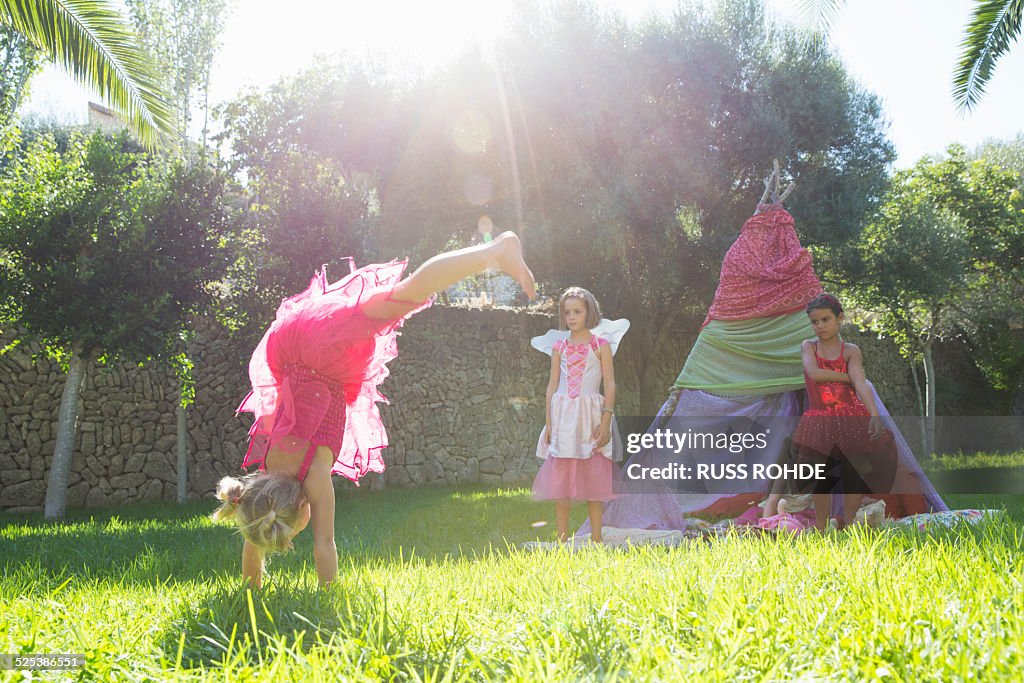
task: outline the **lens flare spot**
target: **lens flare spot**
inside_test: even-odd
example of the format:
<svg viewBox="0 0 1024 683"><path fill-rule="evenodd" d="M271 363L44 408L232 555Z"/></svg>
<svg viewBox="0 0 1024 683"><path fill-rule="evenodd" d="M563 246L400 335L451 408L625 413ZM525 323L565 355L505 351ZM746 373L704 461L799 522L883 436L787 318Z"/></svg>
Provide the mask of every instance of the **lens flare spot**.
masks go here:
<svg viewBox="0 0 1024 683"><path fill-rule="evenodd" d="M492 137L491 125L486 116L476 110L468 110L461 113L455 120L452 126L452 137L458 149L467 154L478 154L485 151Z"/></svg>
<svg viewBox="0 0 1024 683"><path fill-rule="evenodd" d="M490 242L493 238L493 223L489 216L483 215L478 221L478 230L482 237L483 242Z"/></svg>
<svg viewBox="0 0 1024 683"><path fill-rule="evenodd" d="M485 176L474 173L466 177L464 184L464 193L467 201L476 206L481 206L487 203L492 198L493 187L491 179Z"/></svg>

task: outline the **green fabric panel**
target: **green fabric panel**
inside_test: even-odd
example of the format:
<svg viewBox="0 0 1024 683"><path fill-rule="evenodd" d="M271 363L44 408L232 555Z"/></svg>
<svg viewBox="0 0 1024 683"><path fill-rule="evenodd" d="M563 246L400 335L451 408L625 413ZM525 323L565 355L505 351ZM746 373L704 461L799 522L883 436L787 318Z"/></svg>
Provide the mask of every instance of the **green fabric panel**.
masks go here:
<svg viewBox="0 0 1024 683"><path fill-rule="evenodd" d="M804 382L800 346L802 341L814 337L806 312L799 311L781 316L735 321L712 320L700 333L675 384L676 387L702 390L723 395L765 395L804 388Z"/></svg>

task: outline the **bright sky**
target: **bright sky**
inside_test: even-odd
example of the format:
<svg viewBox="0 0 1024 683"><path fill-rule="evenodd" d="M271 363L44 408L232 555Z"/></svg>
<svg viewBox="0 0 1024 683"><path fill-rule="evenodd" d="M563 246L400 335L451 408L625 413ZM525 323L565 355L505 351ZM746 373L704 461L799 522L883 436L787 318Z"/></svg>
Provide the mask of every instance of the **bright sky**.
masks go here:
<svg viewBox="0 0 1024 683"><path fill-rule="evenodd" d="M851 73L863 86L881 97L899 157L897 167L908 167L924 154L939 153L954 140L972 147L988 138L1010 139L1024 129L1024 46L1019 42L999 62L981 103L970 115L958 116L951 98L951 79L961 37L971 12L972 0L848 0L831 37ZM279 0L234 0L212 79L212 103L232 99L243 87L267 85L310 64L316 54L344 53L373 56L390 66L406 69L430 69L453 57L468 40L485 41L499 33L513 0L435 0L431 2L384 0L357 3L332 0L291 0L284 11ZM60 119L84 121L88 96L61 73L49 69L32 84L32 98L23 110ZM599 0L599 4L637 20L652 12L671 13L675 0ZM795 21L794 0L767 0L769 11L784 21Z"/></svg>

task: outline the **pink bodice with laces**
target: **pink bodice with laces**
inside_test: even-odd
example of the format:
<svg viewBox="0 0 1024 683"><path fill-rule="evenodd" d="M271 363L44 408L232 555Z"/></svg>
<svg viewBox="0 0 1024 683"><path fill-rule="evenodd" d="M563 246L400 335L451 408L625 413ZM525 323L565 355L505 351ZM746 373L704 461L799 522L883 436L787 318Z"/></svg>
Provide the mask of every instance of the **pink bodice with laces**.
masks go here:
<svg viewBox="0 0 1024 683"><path fill-rule="evenodd" d="M598 351L601 346L608 346L608 341L593 334L590 341L578 344L571 344L568 339L557 341L553 348L560 353L560 382L556 393L566 394L571 398L577 398L582 394L600 394L600 386L602 377Z"/></svg>

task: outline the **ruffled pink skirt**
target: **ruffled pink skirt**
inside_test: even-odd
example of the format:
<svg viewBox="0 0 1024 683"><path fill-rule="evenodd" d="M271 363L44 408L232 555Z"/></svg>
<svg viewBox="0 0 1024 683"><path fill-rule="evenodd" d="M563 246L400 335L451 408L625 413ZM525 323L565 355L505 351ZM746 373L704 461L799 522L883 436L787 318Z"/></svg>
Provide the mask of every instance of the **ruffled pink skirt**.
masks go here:
<svg viewBox="0 0 1024 683"><path fill-rule="evenodd" d="M617 497L614 491L614 481L618 475L618 467L609 459L599 455L583 459L550 457L545 460L537 475L533 484L533 496L535 500L609 501Z"/></svg>
<svg viewBox="0 0 1024 683"><path fill-rule="evenodd" d="M337 456L331 471L355 482L368 472L382 472L385 466L380 452L387 446L387 437L376 403L387 401L376 388L389 375L386 363L397 356L396 331L407 318L432 303L408 304L408 311L392 319L368 318L361 308L372 295L382 291L391 292L401 280L407 261L396 261L386 264L373 264L360 268L338 282L328 285L324 269L315 274L307 290L283 301L276 314L276 318L254 352L248 369L253 389L238 408L238 412L252 412L255 418L243 467L262 465L269 450L287 438L288 448L307 448L315 444L329 447ZM344 404L344 415L340 415L339 405Z"/></svg>

